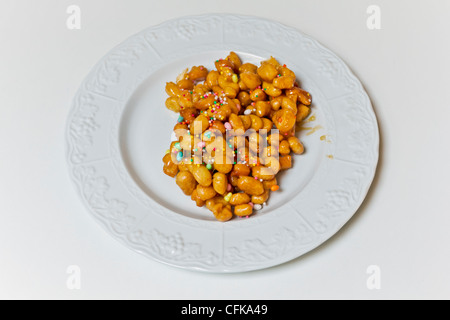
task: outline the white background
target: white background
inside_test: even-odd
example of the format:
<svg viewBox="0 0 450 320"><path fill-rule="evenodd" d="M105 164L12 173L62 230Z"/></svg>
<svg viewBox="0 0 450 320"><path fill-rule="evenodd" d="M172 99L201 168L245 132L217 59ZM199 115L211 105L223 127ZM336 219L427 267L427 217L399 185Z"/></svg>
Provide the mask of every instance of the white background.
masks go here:
<svg viewBox="0 0 450 320"><path fill-rule="evenodd" d="M450 134L450 1L323 0L255 1L230 0L226 1L86 0L0 0L0 298L88 299L96 298L199 299L267 299L360 298L364 299L399 298L450 298L450 145L448 141ZM314 37L343 58L361 80L373 101L381 132L381 158L374 184L365 202L350 223L325 245L301 258L271 269L241 274L221 275L190 272L163 265L132 252L111 238L86 212L70 182L65 159L64 131L71 100L81 82L96 62L114 46L145 28L179 16L213 12L236 13L266 17L294 27ZM381 30L368 31L366 8L372 4L381 6ZM71 3L81 7L81 30L68 30L66 9ZM381 267L381 290L368 290L366 270L371 264ZM78 265L81 269L81 290L69 290L66 285L69 265Z"/></svg>

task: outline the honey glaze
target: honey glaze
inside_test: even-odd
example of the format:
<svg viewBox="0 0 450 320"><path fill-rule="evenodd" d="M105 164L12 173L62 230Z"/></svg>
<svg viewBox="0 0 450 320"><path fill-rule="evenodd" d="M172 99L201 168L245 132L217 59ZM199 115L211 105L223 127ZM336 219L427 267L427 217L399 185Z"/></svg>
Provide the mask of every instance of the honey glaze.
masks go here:
<svg viewBox="0 0 450 320"><path fill-rule="evenodd" d="M297 129L303 131L303 130L307 130L309 131L305 134L308 136L313 134L319 130L324 128L320 125L318 125L314 127L301 127Z"/></svg>
<svg viewBox="0 0 450 320"><path fill-rule="evenodd" d="M316 115L314 114L312 115L303 122L311 122L316 121Z"/></svg>

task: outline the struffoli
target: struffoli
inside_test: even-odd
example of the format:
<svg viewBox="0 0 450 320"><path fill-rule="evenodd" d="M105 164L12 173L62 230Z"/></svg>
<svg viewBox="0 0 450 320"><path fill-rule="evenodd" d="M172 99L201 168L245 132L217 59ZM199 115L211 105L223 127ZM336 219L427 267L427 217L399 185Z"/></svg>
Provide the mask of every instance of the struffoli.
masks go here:
<svg viewBox="0 0 450 320"><path fill-rule="evenodd" d="M176 178L176 182L177 184L181 189L185 195L192 195L193 191L196 189L197 183L192 174L188 171L181 171L177 174Z"/></svg>
<svg viewBox="0 0 450 320"><path fill-rule="evenodd" d="M283 188L278 185L277 175L280 171L295 167L295 160L293 154L303 154L305 149L296 132L296 127L310 115L312 106L312 95L301 87L295 72L272 57L258 64L243 62L235 52L230 52L226 57L215 61L213 71L201 65L186 69L173 81L165 83L165 91L168 96L165 101L165 108L178 114L176 123L173 127L174 137L163 157L163 172L173 178L183 193L188 196L199 207L206 207L217 221L225 222L235 218L247 218L258 212L262 206L270 204L270 192L283 192ZM308 121L313 121L311 116Z"/></svg>

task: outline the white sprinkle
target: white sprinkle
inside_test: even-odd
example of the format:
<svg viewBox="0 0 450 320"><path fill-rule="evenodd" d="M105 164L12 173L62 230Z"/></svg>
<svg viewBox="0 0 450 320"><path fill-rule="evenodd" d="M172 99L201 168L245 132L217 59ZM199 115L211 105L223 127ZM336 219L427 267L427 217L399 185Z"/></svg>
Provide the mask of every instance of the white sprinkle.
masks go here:
<svg viewBox="0 0 450 320"><path fill-rule="evenodd" d="M257 211L261 210L263 206L260 204L255 204L253 208L253 209Z"/></svg>
<svg viewBox="0 0 450 320"><path fill-rule="evenodd" d="M252 112L252 110L248 109L244 111L244 115L250 115Z"/></svg>
<svg viewBox="0 0 450 320"><path fill-rule="evenodd" d="M260 182L263 182L263 179L260 179Z"/></svg>

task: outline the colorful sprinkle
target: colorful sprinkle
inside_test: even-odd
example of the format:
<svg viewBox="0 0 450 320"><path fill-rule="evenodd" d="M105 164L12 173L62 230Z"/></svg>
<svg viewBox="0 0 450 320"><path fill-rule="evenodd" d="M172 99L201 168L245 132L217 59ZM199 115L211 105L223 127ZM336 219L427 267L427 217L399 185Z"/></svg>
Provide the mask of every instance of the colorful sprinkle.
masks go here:
<svg viewBox="0 0 450 320"><path fill-rule="evenodd" d="M231 124L228 122L227 121L224 125L224 126L227 130L231 130L232 128Z"/></svg>
<svg viewBox="0 0 450 320"><path fill-rule="evenodd" d="M254 206L253 202L249 202L248 204L253 208Z"/></svg>
<svg viewBox="0 0 450 320"><path fill-rule="evenodd" d="M271 187L271 191L275 191L274 192L279 190L280 187L278 185L274 185Z"/></svg>
<svg viewBox="0 0 450 320"><path fill-rule="evenodd" d="M181 150L182 149L180 143L178 142L174 144L174 146L177 150Z"/></svg>
<svg viewBox="0 0 450 320"><path fill-rule="evenodd" d="M184 121L184 118L181 116L179 116L178 121L178 123L180 123Z"/></svg>
<svg viewBox="0 0 450 320"><path fill-rule="evenodd" d="M238 77L235 73L234 75L233 73L232 80L234 83L238 83Z"/></svg>
<svg viewBox="0 0 450 320"><path fill-rule="evenodd" d="M199 142L197 146L200 148L204 148L206 145L207 144L203 141L201 142Z"/></svg>
<svg viewBox="0 0 450 320"><path fill-rule="evenodd" d="M212 165L208 163L206 166L207 169L210 170L212 169Z"/></svg>
<svg viewBox="0 0 450 320"><path fill-rule="evenodd" d="M177 161L180 162L182 161L183 157L183 152L180 151L180 153L179 151L176 157Z"/></svg>
<svg viewBox="0 0 450 320"><path fill-rule="evenodd" d="M211 138L211 132L210 131L206 131L205 133L205 137L209 139Z"/></svg>

